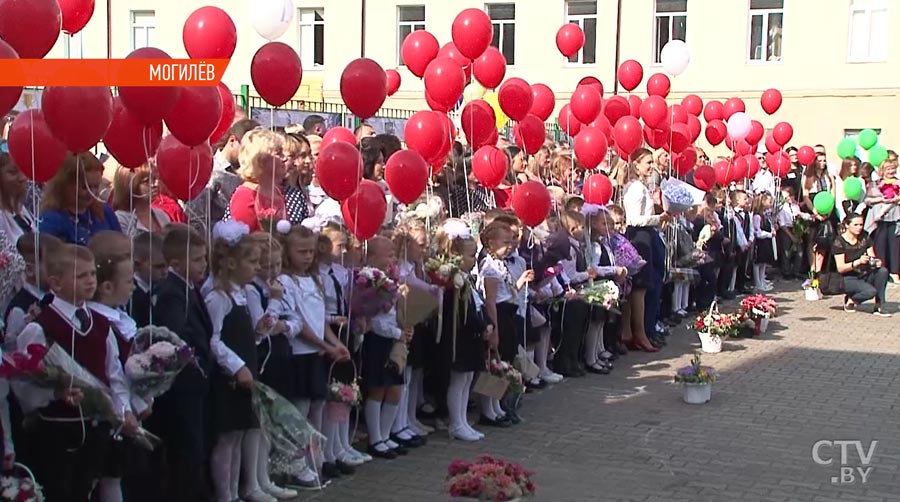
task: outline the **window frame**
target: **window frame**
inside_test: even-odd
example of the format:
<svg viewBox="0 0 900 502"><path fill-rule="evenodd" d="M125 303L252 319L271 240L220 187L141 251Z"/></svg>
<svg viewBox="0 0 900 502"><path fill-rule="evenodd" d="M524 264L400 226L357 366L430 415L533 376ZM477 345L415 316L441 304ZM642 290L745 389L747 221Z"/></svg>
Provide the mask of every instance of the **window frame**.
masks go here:
<svg viewBox="0 0 900 502"><path fill-rule="evenodd" d="M157 27L155 10L130 10L130 27L131 49L133 51L142 48L154 46L150 39L150 34L148 30L152 29L154 34ZM137 28L143 29L145 33L144 39L146 40L147 44L139 47L135 44L137 43L136 30ZM152 17L153 21L152 25L148 23L138 22L138 16L143 16Z"/></svg>
<svg viewBox="0 0 900 502"><path fill-rule="evenodd" d="M297 8L297 39L298 55L304 60L309 58L303 58L303 40L304 28L312 29L312 41L313 45L312 52L312 63L308 69L311 71L320 71L325 69L325 6L321 7L301 7ZM316 47L315 42L315 31L317 26L322 26L322 64L315 64L315 58ZM313 12L313 21L304 21L303 16L304 12ZM321 11L322 21L315 20L315 15L316 11Z"/></svg>
<svg viewBox="0 0 900 502"><path fill-rule="evenodd" d="M885 63L889 61L889 52L886 52L883 59L879 59L873 58L871 48L872 17L874 12L884 11L890 22L889 13L889 2L885 0L872 0L855 4L855 0L850 0L848 15L847 61L851 64L880 63ZM868 39L867 54L864 58L853 57L853 15L858 12L866 13L868 32ZM890 29L887 36L890 37Z"/></svg>
<svg viewBox="0 0 900 502"><path fill-rule="evenodd" d="M515 67L515 62L517 50L516 43L516 20L517 16L516 9L516 3L509 1L499 1L497 2L485 3L484 9L491 20L492 31L495 25L499 26L499 39L496 47L504 57L506 56L503 49L503 42L506 40L504 36L504 29L507 25L511 25L513 29L513 54L512 52L513 60L511 64L507 57L507 67ZM513 15L512 19L496 19L490 18L490 12L489 7L494 6L511 6L513 9Z"/></svg>
<svg viewBox="0 0 900 502"><path fill-rule="evenodd" d="M413 32L426 29L427 11L427 6L424 4L405 4L396 6L396 61L398 67L407 68L402 59L401 49L405 36L401 36L401 28L406 27L411 28L407 36ZM422 20L406 21L402 21L401 11L406 8L419 8L420 6L423 10Z"/></svg>
<svg viewBox="0 0 900 502"><path fill-rule="evenodd" d="M752 0L748 0L747 46L745 50L746 62L750 65L760 65L783 64L784 60L784 35L783 28L785 24L785 8L783 2L781 8L766 8L752 9ZM763 38L764 42L762 48L767 49L768 44L769 16L774 13L780 13L782 17L781 54L777 60L759 59L752 59L750 53L752 41L753 17L757 15L762 16L763 20Z"/></svg>
<svg viewBox="0 0 900 502"><path fill-rule="evenodd" d="M564 13L564 21L566 24L575 23L584 31L584 21L587 19L593 19L596 27L599 27L599 0L567 0L563 3ZM597 67L597 33L595 28L594 53L594 63L584 63L584 47L577 52L576 61L571 61L563 55L564 66L569 67L581 68L588 67ZM595 14L569 14L569 6L573 3L594 3L595 7ZM587 38L584 44L587 45Z"/></svg>
<svg viewBox="0 0 900 502"><path fill-rule="evenodd" d="M659 0L653 0L653 15L652 19L653 27L653 33L651 51L651 67L662 67L661 56L661 51L662 47L659 47L659 38L658 22L660 17L669 17L669 38L666 43L674 39L671 34L674 32L674 18L683 16L685 19L685 27L684 42L687 38L688 4L689 0L685 0L685 10L673 12L665 12L661 13L657 11ZM657 55L657 46L660 49Z"/></svg>

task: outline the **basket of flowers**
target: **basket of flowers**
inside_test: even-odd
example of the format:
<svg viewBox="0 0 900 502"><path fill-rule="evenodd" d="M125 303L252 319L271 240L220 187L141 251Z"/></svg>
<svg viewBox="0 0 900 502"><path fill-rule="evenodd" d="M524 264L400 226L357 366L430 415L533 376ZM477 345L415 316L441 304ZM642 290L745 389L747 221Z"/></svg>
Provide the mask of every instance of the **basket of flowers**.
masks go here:
<svg viewBox="0 0 900 502"><path fill-rule="evenodd" d="M0 475L0 502L44 502L44 496L41 488L30 469L23 464L16 463L11 470Z"/></svg>
<svg viewBox="0 0 900 502"><path fill-rule="evenodd" d="M740 314L724 314L718 311L716 304L714 302L710 309L707 313L697 317L694 326L698 333L701 343L703 352L712 353L717 353L722 351L722 338L738 336L740 324Z"/></svg>
<svg viewBox="0 0 900 502"><path fill-rule="evenodd" d="M360 405L362 401L362 395L358 382L357 369L351 358L350 363L352 367L353 376L350 382L343 382L333 377L335 367L338 363L337 361L333 362L329 371L329 380L328 391L326 401L326 412L329 419L334 422L341 423L348 422L351 409Z"/></svg>
<svg viewBox="0 0 900 502"><path fill-rule="evenodd" d="M489 455L481 455L473 462L455 460L449 465L447 481L448 491L451 497L460 498L469 498L489 502L510 502L519 501L534 494L536 488L532 479L533 473L526 470L519 464L495 458Z"/></svg>
<svg viewBox="0 0 900 502"><path fill-rule="evenodd" d="M755 336L766 333L768 327L769 319L775 316L777 308L777 302L772 298L762 294L757 294L744 298L741 302L741 307L743 315L748 319L754 323L754 332Z"/></svg>
<svg viewBox="0 0 900 502"><path fill-rule="evenodd" d="M703 404L710 401L712 384L717 378L717 374L713 368L701 365L701 353L697 351L691 360L691 364L677 370L674 378L674 382L682 384L683 390L683 399L686 403L693 404Z"/></svg>

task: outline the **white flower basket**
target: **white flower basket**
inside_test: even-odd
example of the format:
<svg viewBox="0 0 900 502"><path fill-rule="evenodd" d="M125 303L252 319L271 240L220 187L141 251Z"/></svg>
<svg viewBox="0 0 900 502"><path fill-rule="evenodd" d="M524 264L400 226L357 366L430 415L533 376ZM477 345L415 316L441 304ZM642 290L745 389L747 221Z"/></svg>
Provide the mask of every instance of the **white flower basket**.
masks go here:
<svg viewBox="0 0 900 502"><path fill-rule="evenodd" d="M804 292L806 301L817 301L821 298L821 294L817 288L807 288Z"/></svg>
<svg viewBox="0 0 900 502"><path fill-rule="evenodd" d="M722 338L717 335L712 335L706 332L697 332L701 342L701 348L704 353L720 353L722 350Z"/></svg>
<svg viewBox="0 0 900 502"><path fill-rule="evenodd" d="M758 331L760 335L765 334L767 331L769 323L769 318L763 318L759 319L758 323L759 329Z"/></svg>
<svg viewBox="0 0 900 502"><path fill-rule="evenodd" d="M692 404L705 404L711 400L711 393L712 383L683 383L683 399L685 403Z"/></svg>

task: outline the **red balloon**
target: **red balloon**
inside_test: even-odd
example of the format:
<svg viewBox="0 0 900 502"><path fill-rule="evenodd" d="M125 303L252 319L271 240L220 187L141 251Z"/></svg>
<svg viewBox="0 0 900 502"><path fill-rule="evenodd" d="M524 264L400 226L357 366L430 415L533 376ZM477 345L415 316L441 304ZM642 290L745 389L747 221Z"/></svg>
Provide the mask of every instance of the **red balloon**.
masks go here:
<svg viewBox="0 0 900 502"><path fill-rule="evenodd" d="M702 99L698 96L694 94L689 94L682 99L682 105L688 113L693 115L698 116L703 112L703 103Z"/></svg>
<svg viewBox="0 0 900 502"><path fill-rule="evenodd" d="M548 215L551 207L551 202L549 193L546 187L543 183L532 180L520 184L514 187L512 194L512 208L519 219L527 226L534 227L542 223Z"/></svg>
<svg viewBox="0 0 900 502"><path fill-rule="evenodd" d="M597 173L588 176L584 183L582 194L584 201L590 204L605 206L611 200L613 193L613 187L609 178L604 173Z"/></svg>
<svg viewBox="0 0 900 502"><path fill-rule="evenodd" d="M386 77L386 92L387 96L392 96L398 91L401 84L401 76L398 70L390 69L385 71Z"/></svg>
<svg viewBox="0 0 900 502"><path fill-rule="evenodd" d="M667 109L666 122L671 125L677 123L686 124L687 122L688 113L682 105L677 104L673 104Z"/></svg>
<svg viewBox="0 0 900 502"><path fill-rule="evenodd" d="M382 188L376 183L370 180L362 180L357 190L348 198L341 203L342 214L345 224L352 234L361 240L367 240L373 237L383 224L387 208L385 195Z"/></svg>
<svg viewBox="0 0 900 502"><path fill-rule="evenodd" d="M359 58L349 63L345 68L341 76L340 87L341 95L344 102L354 115L364 120L374 116L383 104L386 98L386 78L385 73L381 66L373 60L365 58Z"/></svg>
<svg viewBox="0 0 900 502"><path fill-rule="evenodd" d="M760 170L761 166L759 161L754 154L748 154L743 157L748 165L748 170L747 179L753 179Z"/></svg>
<svg viewBox="0 0 900 502"><path fill-rule="evenodd" d="M84 28L91 18L94 12L95 4L94 0L57 0L58 2L62 17L62 31L68 34L73 35Z"/></svg>
<svg viewBox="0 0 900 502"><path fill-rule="evenodd" d="M546 133L543 121L533 115L528 115L516 123L513 132L515 144L521 147L528 155L532 155L538 152L545 141Z"/></svg>
<svg viewBox="0 0 900 502"><path fill-rule="evenodd" d="M577 87L570 100L570 109L575 118L584 123L590 123L598 116L602 108L602 100L598 91L590 85L582 85Z"/></svg>
<svg viewBox="0 0 900 502"><path fill-rule="evenodd" d="M333 127L326 132L322 139L322 143L321 147L322 149L334 143L343 142L356 146L357 144L357 139L352 131L345 127Z"/></svg>
<svg viewBox="0 0 900 502"><path fill-rule="evenodd" d="M492 145L486 145L479 148L474 154L472 158L472 172L475 178L485 187L489 189L495 188L501 184L506 177L509 166L509 158L504 152Z"/></svg>
<svg viewBox="0 0 900 502"><path fill-rule="evenodd" d="M556 44L561 54L568 58L574 57L581 49L584 45L585 41L585 35L580 26L574 23L569 23L561 26L556 35Z"/></svg>
<svg viewBox="0 0 900 502"><path fill-rule="evenodd" d="M694 173L694 185L701 189L701 190L708 191L714 187L716 183L716 171L710 165L703 165L696 167Z"/></svg>
<svg viewBox="0 0 900 502"><path fill-rule="evenodd" d="M498 88L505 77L507 64L506 60L502 53L496 48L492 46L487 48L481 56L472 63L472 71L475 77L485 88L491 89Z"/></svg>
<svg viewBox="0 0 900 502"><path fill-rule="evenodd" d="M29 109L19 114L13 121L8 132L8 144L9 154L20 170L30 179L38 183L44 183L51 179L58 171L67 154L65 145L55 137L51 128L45 121L42 111L35 109Z"/></svg>
<svg viewBox="0 0 900 502"><path fill-rule="evenodd" d="M730 119L733 114L740 112L746 112L745 105L742 99L738 98L731 98L726 100L723 106L723 116L725 120Z"/></svg>
<svg viewBox="0 0 900 502"><path fill-rule="evenodd" d="M16 106L23 92L23 87L19 86L17 87L0 87L0 116L3 116ZM0 59L19 59L18 55L12 47L0 38Z"/></svg>
<svg viewBox="0 0 900 502"><path fill-rule="evenodd" d="M723 121L719 119L714 119L709 121L705 130L705 135L707 140L711 145L716 146L722 143L725 139L727 135L727 127Z"/></svg>
<svg viewBox="0 0 900 502"><path fill-rule="evenodd" d="M611 142L612 129L613 131L612 125L605 115L600 114L595 120L588 125L591 127L598 128Z"/></svg>
<svg viewBox="0 0 900 502"><path fill-rule="evenodd" d="M463 55L462 54L452 41L443 45L438 52L437 57L447 57L451 59L464 69L466 76L466 81L468 81L471 75L471 69L470 60Z"/></svg>
<svg viewBox="0 0 900 502"><path fill-rule="evenodd" d="M418 152L411 150L402 150L395 153L387 160L384 170L384 179L391 192L398 201L404 204L410 204L416 201L425 190L429 175L429 167L426 161Z"/></svg>
<svg viewBox="0 0 900 502"><path fill-rule="evenodd" d="M491 44L493 37L493 27L489 17L483 9L469 8L460 12L453 21L451 33L453 42L459 50L461 54L470 60L478 58Z"/></svg>
<svg viewBox="0 0 900 502"><path fill-rule="evenodd" d="M536 116L546 122L552 114L556 104L554 92L546 85L538 83L531 86L532 91L533 101L530 113Z"/></svg>
<svg viewBox="0 0 900 502"><path fill-rule="evenodd" d="M425 70L430 62L438 56L439 46L437 39L430 32L423 30L417 30L412 32L404 38L401 47L401 56L402 62L412 74L418 77L423 77Z"/></svg>
<svg viewBox="0 0 900 502"><path fill-rule="evenodd" d="M736 181L741 180L749 176L750 166L747 159L747 156L738 156L734 158L732 176L732 181Z"/></svg>
<svg viewBox="0 0 900 502"><path fill-rule="evenodd" d="M666 99L671 89L671 81L667 75L660 73L656 73L650 77L647 82L647 93L650 95L656 95Z"/></svg>
<svg viewBox="0 0 900 502"><path fill-rule="evenodd" d="M699 137L702 131L702 126L700 120L695 115L689 114L687 124L691 134L690 141L692 143L696 141Z"/></svg>
<svg viewBox="0 0 900 502"><path fill-rule="evenodd" d="M573 137L578 134L578 133L582 127L582 123L577 119L571 111L570 105L568 103L562 107L558 116L558 125L567 135Z"/></svg>
<svg viewBox="0 0 900 502"><path fill-rule="evenodd" d="M752 146L744 140L738 140L736 141L729 136L726 140L726 146L739 156L743 156L748 154L753 151L753 146Z"/></svg>
<svg viewBox="0 0 900 502"><path fill-rule="evenodd" d="M595 77L591 76L588 76L581 79L576 86L576 89L581 86L587 85L596 89L599 93L601 98L603 97L604 93L604 89L603 85L601 81Z"/></svg>
<svg viewBox="0 0 900 502"><path fill-rule="evenodd" d="M783 152L779 152L771 155L773 156L767 162L771 171L780 178L786 177L790 172L792 165L789 156Z"/></svg>
<svg viewBox="0 0 900 502"><path fill-rule="evenodd" d="M438 102L431 97L426 88L425 95L426 102L431 110L444 114L448 113L451 107L447 106L444 104Z"/></svg>
<svg viewBox="0 0 900 502"><path fill-rule="evenodd" d="M685 176L695 167L697 159L697 153L695 149L690 146L679 153L675 153L672 160L672 164L679 176Z"/></svg>
<svg viewBox="0 0 900 502"><path fill-rule="evenodd" d="M181 88L177 87L119 87L118 92L124 106L146 125L160 122L171 110L177 101ZM129 54L125 59L172 59L167 53L157 48L148 47L138 49Z"/></svg>
<svg viewBox="0 0 900 502"><path fill-rule="evenodd" d="M325 193L335 200L342 201L351 196L357 189L362 178L363 168L363 163L360 153L355 146L345 142L336 142L323 148L316 160L315 173L321 187Z"/></svg>
<svg viewBox="0 0 900 502"><path fill-rule="evenodd" d="M458 101L463 92L465 85L465 76L461 67L450 58L439 56L430 63L426 69L424 77L425 88L429 97L444 108L451 109Z"/></svg>
<svg viewBox="0 0 900 502"><path fill-rule="evenodd" d="M614 129L614 134L616 143L619 148L628 155L632 153L641 146L642 134L642 129L640 124L637 119L629 115L621 118L616 122Z"/></svg>
<svg viewBox="0 0 900 502"><path fill-rule="evenodd" d="M0 0L0 37L8 43L13 48L20 58L27 59L40 59L50 52L59 37L62 21L62 15L57 0Z"/></svg>
<svg viewBox="0 0 900 502"><path fill-rule="evenodd" d="M659 96L648 96L643 102L641 106L641 117L646 125L652 128L657 127L665 121L667 110L667 106L665 100Z"/></svg>
<svg viewBox="0 0 900 502"><path fill-rule="evenodd" d="M765 132L763 126L760 122L755 120L751 120L751 126L750 131L745 138L745 141L751 145L759 143L762 139Z"/></svg>
<svg viewBox="0 0 900 502"><path fill-rule="evenodd" d="M690 145L690 130L686 124L676 123L671 128L671 151L678 153L685 151Z"/></svg>
<svg viewBox="0 0 900 502"><path fill-rule="evenodd" d="M295 96L302 80L302 67L300 59L296 52L289 46L281 42L268 42L256 52L251 62L251 78L255 89L264 100L273 107L283 106Z"/></svg>
<svg viewBox="0 0 900 502"><path fill-rule="evenodd" d="M772 135L774 139L780 146L784 146L792 139L793 135L793 128L789 123L785 122L780 122L776 124L772 132Z"/></svg>
<svg viewBox="0 0 900 502"><path fill-rule="evenodd" d="M133 169L144 165L150 157L155 154L161 142L163 130L161 121L146 127L134 114L124 107L120 97L115 97L114 102L114 112L111 125L102 139L105 147L109 152L122 166Z"/></svg>
<svg viewBox="0 0 900 502"><path fill-rule="evenodd" d="M670 138L671 132L668 128L664 129L655 129L645 125L643 128L643 135L644 139L651 148L656 149L666 147Z"/></svg>
<svg viewBox="0 0 900 502"><path fill-rule="evenodd" d="M774 138L772 134L766 135L765 144L766 148L769 153L775 153L781 150L782 146L777 143Z"/></svg>
<svg viewBox="0 0 900 502"><path fill-rule="evenodd" d="M606 137L600 129L588 126L582 129L575 138L574 147L576 156L581 164L587 169L593 169L600 165L606 159L608 148L608 141Z"/></svg>
<svg viewBox="0 0 900 502"><path fill-rule="evenodd" d="M218 124L214 130L210 137L210 144L216 144L221 140L229 130L234 121L236 108L235 100L229 88L222 81L216 86L222 103L222 110Z"/></svg>
<svg viewBox="0 0 900 502"><path fill-rule="evenodd" d="M813 148L808 146L803 146L798 149L797 154L797 158L801 165L806 166L810 166L814 163L816 158L816 154Z"/></svg>
<svg viewBox="0 0 900 502"><path fill-rule="evenodd" d="M206 143L216 128L222 115L222 102L218 90L212 87L183 87L175 106L165 118L165 123L170 132L182 143L188 146L197 146Z"/></svg>
<svg viewBox="0 0 900 502"><path fill-rule="evenodd" d="M621 85L628 91L633 91L640 84L643 79L643 69L640 63L634 60L627 60L621 64L617 71L617 77Z"/></svg>
<svg viewBox="0 0 900 502"><path fill-rule="evenodd" d="M768 115L772 115L781 107L783 99L781 92L776 89L772 88L767 90L762 94L760 102L763 109Z"/></svg>
<svg viewBox="0 0 900 502"><path fill-rule="evenodd" d="M55 134L71 152L78 153L88 151L100 141L111 124L113 112L113 97L109 87L46 87L42 94L41 107L46 121Z"/></svg>
<svg viewBox="0 0 900 502"><path fill-rule="evenodd" d="M513 120L520 121L526 117L531 109L533 102L533 93L529 84L521 78L510 78L503 83L500 88L498 94L498 100L501 108L506 115Z"/></svg>
<svg viewBox="0 0 900 502"><path fill-rule="evenodd" d="M724 187L728 185L733 180L732 165L729 161L723 160L718 162L713 166L715 171L716 181L719 186Z"/></svg>
<svg viewBox="0 0 900 502"><path fill-rule="evenodd" d="M634 94L629 94L627 98L629 105L631 117L632 116L636 118L641 118L641 108L643 101L640 97Z"/></svg>
<svg viewBox="0 0 900 502"><path fill-rule="evenodd" d="M183 201L189 201L195 198L204 190L208 183L212 172L213 164L213 156L211 147L206 143L191 147L183 144L173 135L168 135L161 141L156 157L160 180L173 195Z"/></svg>
<svg viewBox="0 0 900 502"><path fill-rule="evenodd" d="M703 112L704 118L708 123L717 120L724 120L724 107L722 103L716 100L708 101Z"/></svg>
<svg viewBox="0 0 900 502"><path fill-rule="evenodd" d="M463 108L460 117L460 123L469 144L476 148L482 145L490 144L492 135L492 131L496 131L496 122L495 113L488 103L479 99L468 102Z"/></svg>
<svg viewBox="0 0 900 502"><path fill-rule="evenodd" d="M444 122L439 112L425 111L418 111L406 122L404 133L408 148L417 151L427 160L431 160L440 154L449 135L445 128ZM464 131L467 126L464 122Z"/></svg>
<svg viewBox="0 0 900 502"><path fill-rule="evenodd" d="M497 129L495 129L497 128L493 129L490 141L486 141L484 146L488 145L495 146L498 144L499 140L499 133Z"/></svg>
<svg viewBox="0 0 900 502"><path fill-rule="evenodd" d="M613 96L605 102L603 109L603 114L609 119L610 123L617 123L620 118L631 115L631 110L630 105L627 100L622 96Z"/></svg>
<svg viewBox="0 0 900 502"><path fill-rule="evenodd" d="M237 43L237 35L236 28L232 19L225 11L217 7L205 6L194 11L185 22L182 35L185 49L190 57L196 59L231 59Z"/></svg>

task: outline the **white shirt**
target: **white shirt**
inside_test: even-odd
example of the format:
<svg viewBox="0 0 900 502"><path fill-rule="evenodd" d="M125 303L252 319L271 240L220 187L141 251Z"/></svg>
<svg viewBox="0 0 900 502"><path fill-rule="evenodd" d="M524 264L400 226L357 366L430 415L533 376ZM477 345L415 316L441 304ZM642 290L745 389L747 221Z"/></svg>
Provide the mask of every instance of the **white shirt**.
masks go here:
<svg viewBox="0 0 900 502"><path fill-rule="evenodd" d="M10 244L14 246L19 238L25 233L14 219L15 215L8 211L0 210L0 232L5 233ZM36 228L36 221L31 212L24 204L21 210L20 215L24 220L30 224L32 231Z"/></svg>
<svg viewBox="0 0 900 502"><path fill-rule="evenodd" d="M134 211L117 210L115 214L118 220L123 234L130 236L134 236L142 232L151 232L136 215ZM172 223L170 217L163 211L155 207L151 209L151 218L158 224L161 229Z"/></svg>
<svg viewBox="0 0 900 502"><path fill-rule="evenodd" d="M122 366L119 357L118 346L111 328L107 334L105 367L112 394L112 398L116 413L120 418L124 417L124 412L131 408L130 393ZM37 387L25 382L15 382L13 387L25 413L30 413L50 404L54 399L55 390ZM43 327L35 322L31 322L22 331L16 339L16 346L18 351L26 354L28 345L37 344L49 346ZM45 308L52 308L73 327L74 336L86 336L75 329L76 323L80 324L76 316L77 307L55 296L53 302ZM99 315L82 306L91 315Z"/></svg>
<svg viewBox="0 0 900 502"><path fill-rule="evenodd" d="M763 215L758 214L754 214L752 222L752 228L754 235L756 239L771 239L773 236L773 231L768 231L762 230L761 227L762 219Z"/></svg>
<svg viewBox="0 0 900 502"><path fill-rule="evenodd" d="M626 222L628 226L641 227L654 227L659 225L660 221L659 215L654 215L654 204L649 190L641 181L635 180L627 183L624 190L623 205L626 216Z"/></svg>
<svg viewBox="0 0 900 502"><path fill-rule="evenodd" d="M15 307L10 310L6 320L6 340L10 341L15 339L21 331L25 328L27 312L19 307ZM22 287L39 301L47 294L30 283L25 282Z"/></svg>
<svg viewBox="0 0 900 502"><path fill-rule="evenodd" d="M776 193L775 184L775 176L769 169L761 169L754 178L752 183L753 193L769 192L774 198Z"/></svg>
<svg viewBox="0 0 900 502"><path fill-rule="evenodd" d="M213 332L210 342L210 347L216 362L224 371L233 376L247 364L222 340L222 333L224 321L232 309L233 303L240 306L247 306L247 300L243 288L231 284L231 290L227 293L219 289L214 289L205 296L205 302L211 319Z"/></svg>
<svg viewBox="0 0 900 502"><path fill-rule="evenodd" d="M347 313L349 288L350 279L351 275L348 269L339 264L319 264L319 277L324 290L326 313L331 316L336 316L339 311L345 314ZM338 297L334 279L336 279L341 290L342 308L338 310ZM333 280L329 272L333 272L334 278Z"/></svg>
<svg viewBox="0 0 900 502"><path fill-rule="evenodd" d="M776 214L776 222L779 227L788 228L792 228L795 218L800 212L799 204L792 204L788 202L784 202Z"/></svg>
<svg viewBox="0 0 900 502"><path fill-rule="evenodd" d="M87 303L88 308L105 317L109 322L115 326L124 340L130 342L134 339L138 329L136 323L128 314L121 310L117 309L93 301ZM143 413L149 406L144 400L137 396L132 395L131 400L132 409L138 414Z"/></svg>
<svg viewBox="0 0 900 502"><path fill-rule="evenodd" d="M484 284L485 279L496 279L498 283L496 291L496 303L498 304L507 302L516 303L515 279L513 279L505 261L493 257L489 255L482 262L479 271L479 290L486 295Z"/></svg>
<svg viewBox="0 0 900 502"><path fill-rule="evenodd" d="M303 324L311 330L319 340L324 340L326 320L325 299L321 289L312 276L292 276L291 280L295 283L296 306ZM320 351L319 347L306 343L301 337L291 338L292 353L296 355L314 354Z"/></svg>
<svg viewBox="0 0 900 502"><path fill-rule="evenodd" d="M604 240L597 242L592 243L593 247L593 251L590 265L592 269L596 271L598 277L605 278L611 278L615 276L617 271L614 254ZM601 254L605 251L609 257L611 265L605 266L600 265Z"/></svg>
<svg viewBox="0 0 900 502"><path fill-rule="evenodd" d="M518 252L514 252L508 259L514 260L512 263L506 262L510 277L515 284L528 268L525 259L518 255ZM517 305L517 315L525 318L528 305L528 287L526 286L514 291L514 298Z"/></svg>
<svg viewBox="0 0 900 502"><path fill-rule="evenodd" d="M399 327L397 320L396 306L394 304L389 311L379 313L370 319L371 323L371 330L377 335L385 338L394 339L400 339L402 335L402 331Z"/></svg>
<svg viewBox="0 0 900 502"><path fill-rule="evenodd" d="M276 321L281 320L287 325L289 332L284 335L290 338L299 335L303 325L299 316L288 299L289 293L285 291L281 299L271 299L268 285L263 281L257 279L253 282L259 285L268 301L266 310L262 308L262 297L258 289L252 285L244 286L248 309L255 329L264 316L268 315ZM265 337L258 337L257 344L263 343ZM258 334L268 336L267 332Z"/></svg>

